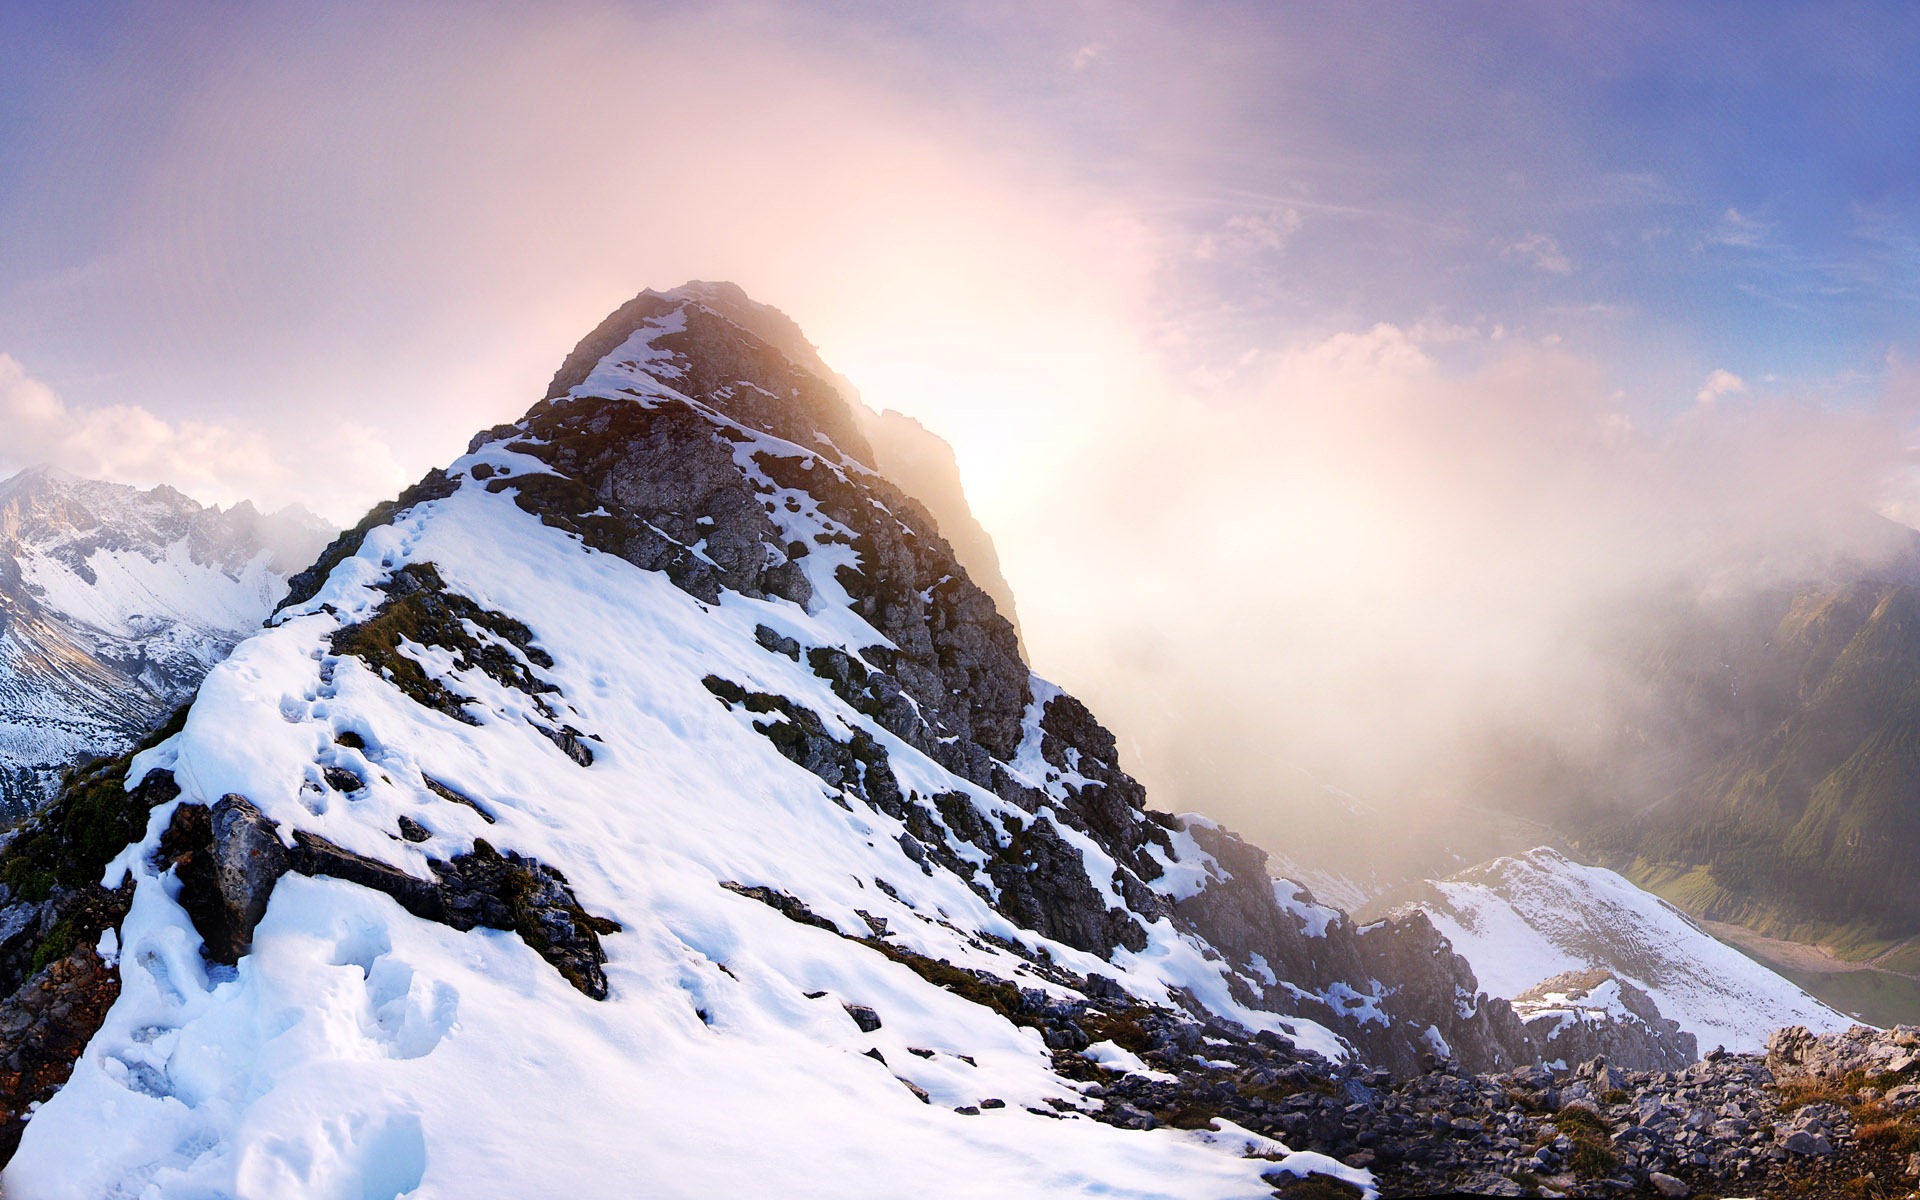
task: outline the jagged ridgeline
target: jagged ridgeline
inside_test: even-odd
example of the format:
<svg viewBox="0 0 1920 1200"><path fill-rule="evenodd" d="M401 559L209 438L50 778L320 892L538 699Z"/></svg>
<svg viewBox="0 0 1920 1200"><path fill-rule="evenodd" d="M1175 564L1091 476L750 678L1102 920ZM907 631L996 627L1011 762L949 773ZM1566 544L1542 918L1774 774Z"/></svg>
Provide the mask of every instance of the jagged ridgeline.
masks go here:
<svg viewBox="0 0 1920 1200"><path fill-rule="evenodd" d="M16 820L55 794L64 770L82 761L119 752L140 739L190 696L207 669L256 628L285 590L286 576L307 564L336 531L297 507L266 515L244 502L227 509L204 507L167 486L140 492L132 487L80 479L40 466L0 482L0 819Z"/></svg>
<svg viewBox="0 0 1920 1200"><path fill-rule="evenodd" d="M0 1005L0 1098L21 1148L5 1176L9 1196L316 1195L756 1194L773 1172L793 1194L1038 1194L1245 1195L1304 1174L1364 1186L1407 1163L1380 1132L1415 1134L1427 1068L1508 1071L1567 1056L1560 1019L1529 1022L1479 991L1471 970L1420 913L1363 927L1266 872L1266 855L1208 820L1153 812L1093 714L1024 665L1014 630L922 504L879 471L858 410L785 319L726 284L640 294L583 340L524 419L480 433L463 456L373 512L300 576L270 626L209 673L190 709L146 749L78 776L4 851L0 953L14 997ZM1602 1017L1580 1023L1579 1052L1613 1051L1617 1068L1673 1069L1695 1058L1693 1040L1653 1011L1623 1012L1619 1038ZM1520 1162L1518 1141L1406 1165L1409 1179L1459 1179Z"/></svg>

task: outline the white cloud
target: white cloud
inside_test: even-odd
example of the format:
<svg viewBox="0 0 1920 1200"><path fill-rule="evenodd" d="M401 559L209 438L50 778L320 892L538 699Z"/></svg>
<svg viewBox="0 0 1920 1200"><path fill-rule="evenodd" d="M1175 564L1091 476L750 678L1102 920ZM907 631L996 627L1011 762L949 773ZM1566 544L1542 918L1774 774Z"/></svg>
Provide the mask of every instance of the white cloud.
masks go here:
<svg viewBox="0 0 1920 1200"><path fill-rule="evenodd" d="M1552 236L1544 233L1532 233L1504 247L1501 252L1502 258L1524 262L1548 273L1564 275L1572 273L1574 265Z"/></svg>
<svg viewBox="0 0 1920 1200"><path fill-rule="evenodd" d="M1696 398L1700 405L1711 405L1722 396L1747 392L1747 384L1741 377L1725 369L1715 369L1706 379Z"/></svg>
<svg viewBox="0 0 1920 1200"><path fill-rule="evenodd" d="M1749 214L1745 214L1730 206L1723 215L1720 225L1712 236L1712 240L1718 244L1749 249L1762 249L1770 243L1772 225Z"/></svg>
<svg viewBox="0 0 1920 1200"><path fill-rule="evenodd" d="M1194 246L1194 257L1203 261L1212 260L1223 252L1244 255L1283 251L1290 238L1300 230L1304 221L1296 208L1285 208L1262 213L1242 213L1229 218L1216 230L1201 236Z"/></svg>
<svg viewBox="0 0 1920 1200"><path fill-rule="evenodd" d="M51 387L29 375L19 360L0 352L0 474L44 463L81 477L146 486L166 483L208 502L230 503L247 498L269 508L297 501L336 520L356 514L366 494L390 494L404 478L389 447L366 428L349 423L333 429L287 428L271 439L259 431L200 421L170 421L137 404L115 404L90 408L71 408ZM310 457L312 446L330 446L326 471L301 471L311 482L302 487L286 465Z"/></svg>

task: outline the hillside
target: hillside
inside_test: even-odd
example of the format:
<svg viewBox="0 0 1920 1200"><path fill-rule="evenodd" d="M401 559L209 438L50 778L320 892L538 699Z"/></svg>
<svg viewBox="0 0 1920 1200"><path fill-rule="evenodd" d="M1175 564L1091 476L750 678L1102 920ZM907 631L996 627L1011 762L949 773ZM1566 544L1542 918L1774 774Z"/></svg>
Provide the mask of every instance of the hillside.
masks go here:
<svg viewBox="0 0 1920 1200"><path fill-rule="evenodd" d="M286 577L310 561L334 531L297 509L265 516L244 502L229 509L206 508L168 487L146 490L73 478L42 467L0 482L0 814L17 817L50 797L64 768L83 759L120 752L143 735L190 695L207 669L260 623L284 592Z"/></svg>
<svg viewBox="0 0 1920 1200"><path fill-rule="evenodd" d="M1824 584L1751 600L1741 621L1748 633L1700 642L1695 656L1719 653L1716 676L1670 670L1653 678L1657 692L1688 696L1684 716L1669 735L1694 739L1683 776L1643 812L1625 817L1597 811L1580 836L1582 846L1701 917L1739 924L1764 934L1831 945L1845 952L1869 955L1920 933L1920 754L1920 588L1898 577L1909 564L1897 558L1876 577Z"/></svg>
<svg viewBox="0 0 1920 1200"><path fill-rule="evenodd" d="M1472 972L1420 915L1362 926L1266 873L1266 855L1207 819L1152 812L1093 714L1022 663L1012 631L917 502L883 478L840 391L691 292L642 293L584 340L525 419L476 436L468 453L371 514L297 578L277 616L208 674L190 707L142 751L87 772L0 853L13 902L0 911L0 1046L21 1066L0 1084L18 1148L4 1178L10 1196L203 1195L753 1194L777 1174L786 1195L979 1195L1261 1195L1295 1174L1330 1174L1370 1187L1369 1162L1422 1189L1519 1168L1513 1150L1417 1151L1430 1098L1423 1071L1511 1070L1570 1052L1478 989ZM1693 1056L1678 1031L1602 1024L1588 1032L1623 1064L1672 1070Z"/></svg>
<svg viewBox="0 0 1920 1200"><path fill-rule="evenodd" d="M1598 970L1643 991L1704 1048L1719 1046L1735 1052L1759 1052L1774 1029L1799 1024L1821 1032L1845 1030L1855 1022L1706 932L1676 909L1609 870L1581 865L1550 849L1538 848L1520 856L1498 859L1428 885L1423 896L1404 908L1423 912L1473 966L1483 986L1492 994L1518 1000L1524 1011L1530 993L1550 977Z"/></svg>

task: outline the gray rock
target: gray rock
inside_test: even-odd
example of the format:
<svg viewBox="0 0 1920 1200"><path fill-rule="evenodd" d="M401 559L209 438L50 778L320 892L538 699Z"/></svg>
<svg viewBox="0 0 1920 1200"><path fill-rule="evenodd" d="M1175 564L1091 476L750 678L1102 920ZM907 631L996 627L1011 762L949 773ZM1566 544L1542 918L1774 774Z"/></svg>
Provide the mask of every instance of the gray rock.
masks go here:
<svg viewBox="0 0 1920 1200"><path fill-rule="evenodd" d="M1123 1103L1108 1111L1110 1122L1122 1128L1147 1130L1155 1128L1160 1124L1155 1117L1133 1105Z"/></svg>
<svg viewBox="0 0 1920 1200"><path fill-rule="evenodd" d="M876 1031L882 1027L882 1021L874 1009L866 1005L845 1004L845 1010L862 1032L869 1033Z"/></svg>
<svg viewBox="0 0 1920 1200"><path fill-rule="evenodd" d="M1833 1153L1833 1146L1827 1137L1804 1130L1791 1131L1781 1143L1782 1148L1791 1153L1811 1157L1823 1157Z"/></svg>
<svg viewBox="0 0 1920 1200"><path fill-rule="evenodd" d="M1678 1178L1659 1171L1653 1171L1648 1174L1648 1182L1661 1196L1673 1200L1682 1200L1691 1195L1691 1188Z"/></svg>
<svg viewBox="0 0 1920 1200"><path fill-rule="evenodd" d="M253 932L264 914L273 887L289 867L289 855L280 840L277 828L246 798L229 793L213 805L210 816L216 883L230 918L231 941L212 956L224 962L249 950Z"/></svg>

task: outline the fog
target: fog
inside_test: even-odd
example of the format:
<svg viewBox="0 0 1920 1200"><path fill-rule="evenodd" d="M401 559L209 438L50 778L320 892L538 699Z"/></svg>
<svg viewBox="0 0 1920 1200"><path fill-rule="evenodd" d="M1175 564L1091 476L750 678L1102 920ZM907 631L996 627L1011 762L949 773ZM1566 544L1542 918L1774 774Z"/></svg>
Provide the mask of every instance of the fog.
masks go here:
<svg viewBox="0 0 1920 1200"><path fill-rule="evenodd" d="M1640 612L1805 578L1891 553L1919 508L1911 472L1916 382L1900 353L1914 326L1912 214L1870 171L1915 105L1871 87L1817 111L1859 113L1813 130L1777 96L1915 40L1886 21L1767 31L1605 5L1573 23L1457 6L1281 13L1268 6L498 4L240 6L190 20L139 8L105 22L0 12L0 217L0 470L47 460L80 474L179 486L205 501L301 502L343 524L534 400L572 343L638 289L725 277L789 312L873 406L909 413L953 443L974 508L997 542L1035 668L1085 697L1113 729L1161 808L1205 810L1308 857L1342 838L1383 836L1380 861L1471 829L1459 805L1526 803L1486 779L1488 737L1592 745L1633 701L1608 632ZM1625 79L1668 78L1681 101L1649 120ZM1755 114L1731 140L1721 115Z"/></svg>
<svg viewBox="0 0 1920 1200"><path fill-rule="evenodd" d="M1039 538L1013 527L1000 538L1036 657L1059 665L1125 735L1160 803L1211 812L1311 858L1342 838L1412 836L1426 845L1380 847L1383 863L1411 850L1421 864L1444 842L1480 849L1548 835L1458 807L1541 812L1512 781L1486 777L1499 744L1536 741L1577 754L1597 751L1647 700L1618 634L1700 605L1861 571L1910 553L1906 528L1882 516L1912 513L1909 437L1917 391L1903 371L1875 403L1834 408L1807 396L1754 397L1705 387L1689 407L1658 423L1628 416L1598 363L1549 345L1488 341L1467 331L1376 327L1259 359L1234 378L1183 399L1144 400L1127 433L1077 476L1069 516ZM1622 782L1620 803L1645 801Z"/></svg>

